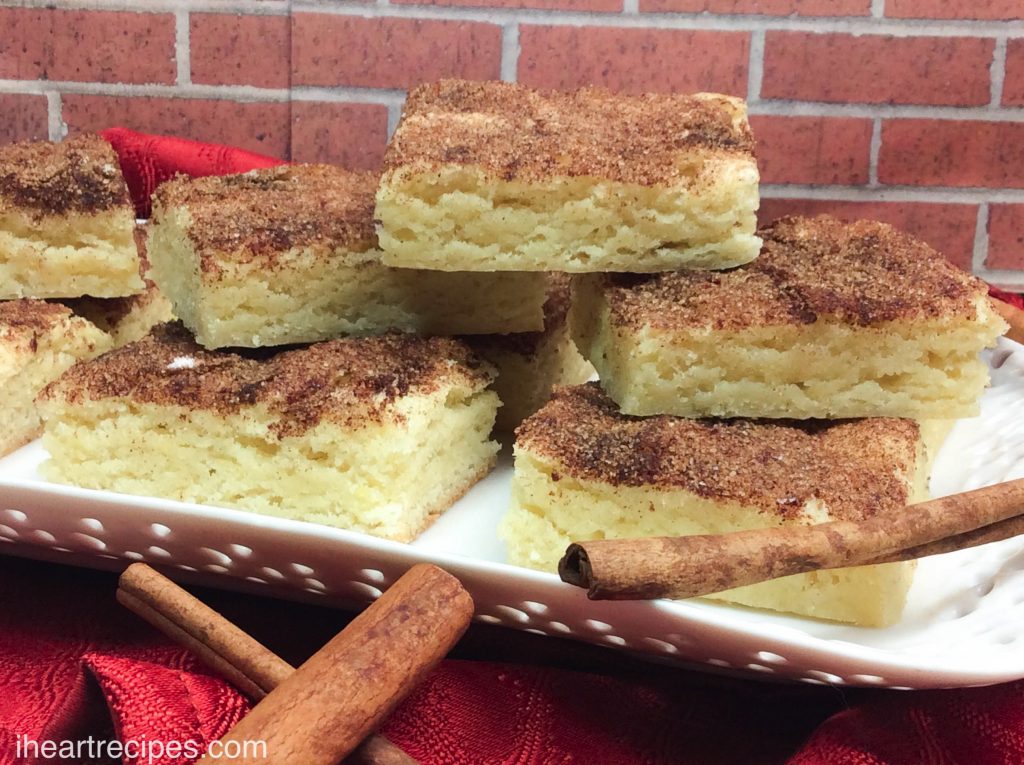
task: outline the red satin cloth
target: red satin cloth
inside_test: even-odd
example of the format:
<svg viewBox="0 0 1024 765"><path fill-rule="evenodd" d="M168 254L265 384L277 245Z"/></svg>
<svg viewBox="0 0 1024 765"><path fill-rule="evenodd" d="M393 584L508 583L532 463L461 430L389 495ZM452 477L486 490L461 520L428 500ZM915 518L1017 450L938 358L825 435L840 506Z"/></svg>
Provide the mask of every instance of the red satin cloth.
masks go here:
<svg viewBox="0 0 1024 765"><path fill-rule="evenodd" d="M625 656L565 642L474 626L455 652L462 660L447 660L396 711L384 726L385 734L425 765L719 765L731 763L753 765L1007 765L1024 762L1024 682L979 689L921 692L865 691L764 684L720 678L637 662ZM64 742L93 738L187 744L200 748L222 736L249 708L249 702L224 681L208 672L192 657L116 604L114 576L0 557L0 765L23 765L45 761L18 755L18 740ZM112 129L104 133L119 153L139 214L148 214L148 198L157 184L178 172L206 175L270 166L280 161L233 149ZM345 615L323 609L218 593L203 593L203 597L292 663L299 663L343 626ZM126 756L122 761L183 765L195 758L178 756L139 760Z"/></svg>
<svg viewBox="0 0 1024 765"><path fill-rule="evenodd" d="M196 177L237 173L284 164L282 160L269 157L237 148L198 142L180 138L139 133L126 128L114 127L100 133L111 144L117 154L139 218L148 218L151 210L150 197L158 185L179 174Z"/></svg>

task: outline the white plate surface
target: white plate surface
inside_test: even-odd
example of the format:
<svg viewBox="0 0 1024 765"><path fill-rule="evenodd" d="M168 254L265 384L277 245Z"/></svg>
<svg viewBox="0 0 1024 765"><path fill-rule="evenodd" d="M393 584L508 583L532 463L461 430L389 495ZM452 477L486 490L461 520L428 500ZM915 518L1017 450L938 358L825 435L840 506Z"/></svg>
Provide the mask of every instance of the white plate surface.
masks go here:
<svg viewBox="0 0 1024 765"><path fill-rule="evenodd" d="M436 562L461 578L477 602L477 620L649 654L666 660L771 678L835 684L916 688L980 685L1024 677L1024 538L922 560L903 620L889 629L868 629L819 622L703 601L591 602L580 589L561 583L557 576L508 565L495 528L507 505L511 465L508 457L413 544L404 545L346 531L219 508L56 485L40 479L35 470L46 454L37 441L0 461L0 552L107 568L121 567L123 560L146 560L187 581L325 602L366 602L417 561ZM993 384L983 397L981 417L958 422L935 462L931 490L936 497L1024 476L1024 347L1003 339L990 357Z"/></svg>

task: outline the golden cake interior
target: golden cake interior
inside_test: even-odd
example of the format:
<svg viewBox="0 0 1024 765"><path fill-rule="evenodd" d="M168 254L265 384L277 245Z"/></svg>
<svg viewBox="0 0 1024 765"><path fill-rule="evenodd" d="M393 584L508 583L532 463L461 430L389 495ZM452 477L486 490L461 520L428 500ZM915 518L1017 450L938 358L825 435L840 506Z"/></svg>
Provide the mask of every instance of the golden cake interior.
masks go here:
<svg viewBox="0 0 1024 765"><path fill-rule="evenodd" d="M500 527L512 563L553 572L571 540L723 533L765 527L820 523L829 520L861 520L926 500L930 462L950 423L919 424L913 420L884 418L841 421L698 420L666 416L639 418L624 415L596 384L559 389L549 403L517 429L515 470L511 509ZM712 596L735 603L867 626L883 626L898 621L912 580L913 563L897 563L808 573L732 590Z"/></svg>
<svg viewBox="0 0 1024 765"><path fill-rule="evenodd" d="M496 422L496 430L510 433L518 424L542 407L556 386L584 383L594 375L594 367L580 355L570 336L567 323L569 304L569 282L566 274L552 274L544 307L544 331L510 334L464 336L464 340L479 356L493 365L499 372L493 386L501 401Z"/></svg>
<svg viewBox="0 0 1024 765"><path fill-rule="evenodd" d="M107 350L111 345L110 337L86 320L74 316L67 307L42 301L25 299L0 302L0 411L4 425L0 430L0 457L38 437L42 425L34 402L37 394L79 359L91 358Z"/></svg>
<svg viewBox="0 0 1024 765"><path fill-rule="evenodd" d="M156 325L174 320L173 310L170 302L148 276L150 266L147 255L147 228L141 224L136 226L134 234L140 260L140 272L143 276L144 290L138 294L117 298L96 298L88 296L61 300L77 315L84 317L109 335L116 348L141 339Z"/></svg>
<svg viewBox="0 0 1024 765"><path fill-rule="evenodd" d="M138 340L145 336L155 325L174 320L173 310L170 302L153 283L147 280L144 291L131 296L116 298L103 298L81 297L61 301L77 315L86 319L112 337L113 347L119 347Z"/></svg>
<svg viewBox="0 0 1024 765"><path fill-rule="evenodd" d="M666 413L684 416L835 417L896 416L924 419L974 416L989 373L978 353L1006 330L1006 323L993 311L985 283L953 266L925 244L884 224L864 220L850 225L826 216L812 219L784 218L760 232L765 241L760 257L748 265L726 272L681 272L653 275L586 275L575 280L572 324L578 346L597 368L605 388L626 413L640 415Z"/></svg>
<svg viewBox="0 0 1024 765"><path fill-rule="evenodd" d="M378 177L375 173L347 171L324 165L298 165L195 180L180 178L161 186L155 196L150 251L154 279L173 302L175 311L205 347L253 347L317 341L345 334L366 335L393 329L431 334L454 334L533 331L543 327L544 274L441 273L394 269L381 265L373 219L373 199Z"/></svg>
<svg viewBox="0 0 1024 765"><path fill-rule="evenodd" d="M388 148L376 206L384 262L394 266L443 270L658 271L682 267L723 269L756 257L755 213L759 203L757 170L744 102L718 94L622 96L591 88L568 93L537 91L511 83L448 81L416 87L409 95L398 128Z"/></svg>
<svg viewBox="0 0 1024 765"><path fill-rule="evenodd" d="M139 260L133 238L134 212L117 158L110 145L96 135L84 135L58 143L40 142L18 143L0 147L0 299L92 296L111 297L130 295L144 289L139 273Z"/></svg>
<svg viewBox="0 0 1024 765"><path fill-rule="evenodd" d="M487 388L494 373L457 340L396 335L330 341L294 350L250 355L201 349L179 323L158 326L148 337L70 370L39 399L45 421L44 444L51 458L40 469L51 480L92 488L229 507L341 527L408 542L491 468L498 445L489 440L498 400Z"/></svg>

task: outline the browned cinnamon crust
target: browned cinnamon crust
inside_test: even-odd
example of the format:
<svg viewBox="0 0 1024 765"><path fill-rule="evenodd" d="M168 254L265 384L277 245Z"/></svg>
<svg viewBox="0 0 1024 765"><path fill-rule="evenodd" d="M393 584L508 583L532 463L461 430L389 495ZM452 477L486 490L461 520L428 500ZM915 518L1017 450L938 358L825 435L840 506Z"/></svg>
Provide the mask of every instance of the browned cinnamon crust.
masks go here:
<svg viewBox="0 0 1024 765"><path fill-rule="evenodd" d="M570 279L568 274L552 272L549 276L549 284L543 308L544 318L544 329L539 331L515 333L466 336L462 338L475 350L485 354L491 350L517 354L524 357L535 357L544 339L564 326L566 322L570 303Z"/></svg>
<svg viewBox="0 0 1024 765"><path fill-rule="evenodd" d="M647 326L668 330L704 327L716 330L787 324L809 324L824 316L863 327L896 320L912 321L946 317L975 318L977 300L987 294L985 283L955 267L928 245L884 223L865 221L847 224L827 215L814 218L785 217L758 232L764 242L759 258L729 271L681 271L651 275L606 274L599 276L614 325L634 327Z"/></svg>
<svg viewBox="0 0 1024 765"><path fill-rule="evenodd" d="M65 306L34 299L17 299L8 301L0 301L0 331L4 336L4 342L17 342L21 344L32 344L38 335L48 332L65 320L72 316L72 311Z"/></svg>
<svg viewBox="0 0 1024 765"><path fill-rule="evenodd" d="M147 284L153 284L146 277L150 267L150 263L148 257L148 230L145 224L137 224L133 231L133 236L140 261L140 274L147 282Z"/></svg>
<svg viewBox="0 0 1024 765"><path fill-rule="evenodd" d="M76 213L96 213L114 208L131 206L128 190L120 169L118 158L109 144L98 136L90 134L68 139L60 143L42 142L23 142L0 147L0 211L10 207L27 209L37 216Z"/></svg>
<svg viewBox="0 0 1024 765"><path fill-rule="evenodd" d="M523 422L516 432L516 446L556 463L555 481L561 472L576 479L598 481L617 486L647 486L688 491L709 500L736 503L785 517L796 516L807 501L818 499L826 505L833 520L857 520L904 507L909 500L909 475L913 475L920 433L915 420L884 418L824 421L690 419L666 416L640 418L623 415L596 383L559 389L541 410Z"/></svg>
<svg viewBox="0 0 1024 765"><path fill-rule="evenodd" d="M419 338L411 335L393 334L376 337L340 339L276 353L254 353L246 355L225 351L208 351L199 346L179 322L157 326L148 337L73 368L44 392L43 396L61 396L72 402L121 396L136 402L231 414L250 406L262 405L278 417L272 429L280 437L300 434L324 420L351 428L375 422L401 420L395 402L408 395L425 395L456 383L483 390L493 379L493 369L480 363L464 344L448 338Z"/></svg>
<svg viewBox="0 0 1024 765"><path fill-rule="evenodd" d="M252 171L244 174L208 177L196 179L178 177L160 186L154 194L155 214L160 215L175 207L187 207L191 220L189 235L201 258L203 271L217 271L217 261L226 257L235 262L249 262L257 258L266 268L273 268L277 255L294 247L322 246L326 256L331 248L342 247L355 252L363 252L377 246L372 212L379 174L371 172L356 172L326 165L293 165Z"/></svg>
<svg viewBox="0 0 1024 765"><path fill-rule="evenodd" d="M594 88L568 92L540 91L512 83L447 80L414 88L408 96L400 123L384 159L385 172L411 165L422 171L446 165L475 165L504 180L536 181L554 177L589 177L646 186L695 182L694 161L684 162L682 156L698 150L705 158L718 154L753 156L754 142L740 101L724 96L703 94L695 96L652 94L625 96Z"/></svg>

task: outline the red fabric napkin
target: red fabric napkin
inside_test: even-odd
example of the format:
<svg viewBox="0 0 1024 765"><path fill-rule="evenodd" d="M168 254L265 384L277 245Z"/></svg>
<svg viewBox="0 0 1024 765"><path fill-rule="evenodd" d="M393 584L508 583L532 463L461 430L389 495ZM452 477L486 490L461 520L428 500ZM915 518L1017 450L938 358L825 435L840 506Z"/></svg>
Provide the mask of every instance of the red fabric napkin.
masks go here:
<svg viewBox="0 0 1024 765"><path fill-rule="evenodd" d="M601 672L572 671L551 665L575 666L594 651L574 644L508 632L479 648L483 627L474 627L456 652L490 658L496 655L526 663L448 660L391 716L383 732L425 765L568 765L575 762L608 765L784 765L1005 765L1024 762L1024 681L981 689L921 692L865 691L764 684L713 677L665 667L650 669L618 653L594 662ZM39 761L28 742L120 741L132 750L122 757L90 759L83 753L66 761L185 764L244 715L250 703L196 660L116 604L114 576L0 557L0 765L28 765ZM230 148L141 134L119 128L104 132L120 156L139 214L148 214L148 198L157 184L177 172L205 175L270 166L280 161ZM342 626L344 618L333 611L207 592L203 597L290 661L300 662ZM503 646L520 642L518 651ZM140 758L140 742L149 746Z"/></svg>
<svg viewBox="0 0 1024 765"><path fill-rule="evenodd" d="M1018 308L1024 309L1024 295L1008 292L990 285L989 290L990 295L1006 302Z"/></svg>
<svg viewBox="0 0 1024 765"><path fill-rule="evenodd" d="M448 659L391 715L382 732L425 765L719 765L731 763L746 765L1006 765L1024 762L1024 683L950 691L911 692L850 690L740 681L642 663L624 655L498 629L474 626L456 651L465 656L501 656L535 664ZM151 742L199 751L230 728L250 707L242 695L115 602L116 576L0 556L0 765L35 765L24 742L120 741L131 750L122 762L185 765L195 757L163 754ZM298 664L346 623L347 615L310 606L203 591L199 596L287 659ZM573 665L588 652L602 672L572 671L551 666L552 662ZM83 755L70 762L117 762L106 758L89 759ZM135 756L146 741L145 757Z"/></svg>
<svg viewBox="0 0 1024 765"><path fill-rule="evenodd" d="M237 173L284 164L284 161L237 148L198 142L180 138L139 133L126 128L114 127L100 133L111 144L117 154L139 218L148 218L151 210L150 197L158 185L180 173L195 177Z"/></svg>

